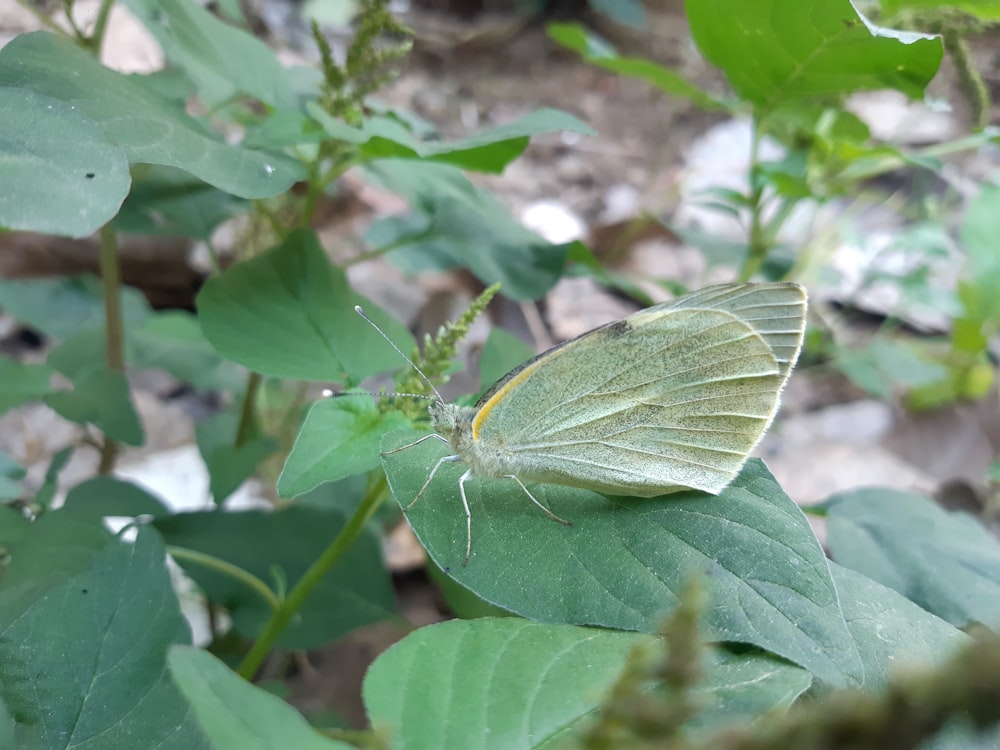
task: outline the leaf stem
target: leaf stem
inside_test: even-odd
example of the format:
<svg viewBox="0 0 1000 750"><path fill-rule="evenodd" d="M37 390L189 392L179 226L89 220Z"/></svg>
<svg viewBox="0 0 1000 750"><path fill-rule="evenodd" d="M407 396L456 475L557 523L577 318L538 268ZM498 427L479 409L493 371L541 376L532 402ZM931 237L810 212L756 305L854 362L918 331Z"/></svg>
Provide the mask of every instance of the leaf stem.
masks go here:
<svg viewBox="0 0 1000 750"><path fill-rule="evenodd" d="M752 123L751 146L749 176L749 192L751 211L751 217L748 240L748 253L739 274L739 281L744 282L749 281L761 268L768 252L769 247L763 225L763 188L759 168L760 120L755 115Z"/></svg>
<svg viewBox="0 0 1000 750"><path fill-rule="evenodd" d="M113 4L113 0L102 0L97 16L94 28L88 40L88 45L95 57L99 57L103 43L108 21Z"/></svg>
<svg viewBox="0 0 1000 750"><path fill-rule="evenodd" d="M255 418L255 402L262 380L260 373L249 372L241 406L240 419L234 441L234 447L239 447L247 443L254 435L256 431Z"/></svg>
<svg viewBox="0 0 1000 750"><path fill-rule="evenodd" d="M187 560L219 572L243 583L249 588L259 594L273 612L281 606L281 600L266 583L248 571L224 560L192 549L167 545L167 552L174 558Z"/></svg>
<svg viewBox="0 0 1000 750"><path fill-rule="evenodd" d="M109 370L125 372L124 353L124 327L121 304L121 269L115 230L106 224L100 229L100 268L103 285L105 317L105 341L106 363ZM98 474L108 474L113 469L118 447L116 441L105 434L102 445Z"/></svg>
<svg viewBox="0 0 1000 750"><path fill-rule="evenodd" d="M376 511L386 496L387 484L384 476L369 489L352 516L319 557L293 587L279 607L273 611L270 619L247 654L237 671L243 677L248 680L252 679L275 642L312 591L328 573L362 532L367 522Z"/></svg>

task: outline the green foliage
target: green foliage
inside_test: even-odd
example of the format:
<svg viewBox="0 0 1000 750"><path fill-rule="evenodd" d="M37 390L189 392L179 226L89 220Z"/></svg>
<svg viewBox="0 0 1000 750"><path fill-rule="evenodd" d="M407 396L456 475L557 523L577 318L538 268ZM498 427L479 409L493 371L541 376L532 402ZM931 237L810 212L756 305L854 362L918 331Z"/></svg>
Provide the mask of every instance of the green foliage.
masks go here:
<svg viewBox="0 0 1000 750"><path fill-rule="evenodd" d="M69 509L51 512L33 524L30 533L12 547L0 594L0 659L3 665L3 697L15 724L16 747L61 748L83 745L111 749L152 745L170 748L208 748L205 737L166 670L166 654L171 645L189 643L190 636L164 565L164 544L153 529L141 528L134 543L125 543L88 519L80 519Z"/></svg>
<svg viewBox="0 0 1000 750"><path fill-rule="evenodd" d="M158 75L122 76L96 62L111 4L102 2L93 27L23 34L0 50L0 137L0 227L80 238L99 231L102 276L0 282L0 308L54 343L43 363L0 358L0 411L39 401L82 428L81 450L100 450L100 474L73 485L57 510L57 481L75 445L56 452L40 485L26 469L30 456L0 456L0 747L340 747L282 700L248 683L273 651L319 648L362 626L397 617L391 579L382 560L380 523L411 503L443 449L436 440L413 445L427 406L399 397L378 403L357 387L371 375L395 369L397 391L427 395L427 385L353 309L361 303L377 326L437 384L453 373L458 344L498 290L518 302L537 299L568 273L586 274L640 298L637 287L602 267L583 244L552 245L524 228L465 172L501 173L542 132L591 130L567 113L544 109L448 143L410 114L375 105L372 96L400 65L410 37L382 0L363 0L346 60L339 64L316 26L320 70L290 69L245 29L237 2L218 3L222 17L189 0L124 0L163 48L171 68ZM456 611L473 618L418 629L374 662L363 695L374 732L350 737L371 747L721 747L719 730L737 747L805 747L796 731L826 740L849 731L884 741L886 728L916 728L915 745L963 711L978 728L997 720L997 704L981 701L1000 668L962 680L976 649L994 653L959 630L977 622L997 628L998 546L972 519L945 513L918 495L873 491L832 498L826 509L833 559L828 561L804 516L756 459L718 498L690 492L640 501L550 485L531 489L572 527L551 522L508 480L469 482L474 554L463 567L465 528L455 466L446 464L407 519L440 571ZM705 254L737 259L743 276L787 274L803 264L776 239L795 206L851 194L868 178L902 167L938 171L941 156L995 139L988 131L918 151L873 142L864 124L842 107L851 92L887 87L921 97L946 48L934 36L876 27L848 1L688 0L687 12L698 48L728 76L734 96L719 98L650 61L623 57L577 26L554 26L551 35L605 70L639 79L708 108L752 115L756 142L746 190L711 191L705 201L746 222L746 242L705 241ZM955 321L947 346L929 352L885 336L842 368L890 397L903 382L912 403L974 397L992 380L987 344L999 328L998 188L989 187L968 210L961 234L965 260L957 293L932 300L922 271L904 279L909 292L947 309ZM362 259L384 255L409 274L461 267L488 287L468 311L417 350L406 327L359 295L310 229L320 200L352 166L362 178L407 200L409 213L377 220L361 233ZM132 401L128 376L146 369L162 369L193 389L220 392L226 407L196 426L197 445L211 480L204 510L180 513L144 489L111 477L119 443L141 445L147 431ZM119 233L210 238L223 221L247 217L240 257L211 276L197 299L197 313L153 311L137 291L121 286L116 254ZM239 663L235 670L194 647L167 572L168 554L195 583L212 624L209 647ZM480 361L483 389L531 354L521 343L495 330ZM232 511L225 503L249 475L276 476L283 459L274 509ZM909 693L892 669L901 662L938 668ZM764 137L780 140L787 156L773 163L757 158ZM315 400L306 382L347 386L337 398ZM972 742L967 728L953 723L938 744ZM591 3L635 21L638 3ZM958 5L981 19L996 18L995 2ZM119 536L105 530L108 516L132 519ZM930 3L884 3L899 15ZM191 98L212 114L189 114Z"/></svg>

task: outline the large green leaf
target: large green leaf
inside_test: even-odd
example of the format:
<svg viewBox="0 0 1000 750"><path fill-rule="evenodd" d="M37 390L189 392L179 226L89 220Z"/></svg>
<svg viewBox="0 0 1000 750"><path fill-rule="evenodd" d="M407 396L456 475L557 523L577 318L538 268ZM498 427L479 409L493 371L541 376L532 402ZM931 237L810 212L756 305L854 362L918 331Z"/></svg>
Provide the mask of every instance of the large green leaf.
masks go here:
<svg viewBox="0 0 1000 750"><path fill-rule="evenodd" d="M259 152L229 145L172 103L162 98L139 77L124 76L108 69L67 39L45 32L22 34L0 50L0 86L20 88L66 102L97 123L103 130L105 139L122 149L131 163L145 163L176 167L232 194L246 198L264 198L283 192L305 175L300 163L280 154Z"/></svg>
<svg viewBox="0 0 1000 750"><path fill-rule="evenodd" d="M593 136L594 131L575 117L559 110L541 109L530 113L513 122L487 129L455 142L421 141L399 120L393 117L379 116L368 118L360 128L353 128L335 120L313 102L307 109L331 137L360 146L360 158L368 160L392 158L439 162L474 171L500 173L511 162L522 154L533 135L555 131L570 131Z"/></svg>
<svg viewBox="0 0 1000 750"><path fill-rule="evenodd" d="M199 315L205 335L221 354L254 370L279 377L324 381L357 381L365 377L401 365L400 357L354 310L355 304L363 304L368 315L403 351L413 350L413 339L404 327L350 289L345 274L328 260L312 231L301 230L291 233L283 243L250 260L238 263L208 281L198 297Z"/></svg>
<svg viewBox="0 0 1000 750"><path fill-rule="evenodd" d="M1000 627L1000 542L970 516L964 513L946 511L929 499L916 493L884 488L871 488L836 494L826 502L828 543L834 560L898 592L918 605L958 627L977 621L995 629Z"/></svg>
<svg viewBox="0 0 1000 750"><path fill-rule="evenodd" d="M323 483L368 471L380 465L379 448L382 437L386 434L409 426L409 420L398 411L380 412L372 398L366 394L354 393L319 401L312 406L300 430L277 483L279 494L284 497L293 497L309 491Z"/></svg>
<svg viewBox="0 0 1000 750"><path fill-rule="evenodd" d="M940 39L929 35L878 28L862 16L849 0L686 0L685 7L695 41L706 58L724 71L737 94L761 110L768 110L787 100L811 97L840 96L863 90L892 88L918 100L938 69L944 50Z"/></svg>
<svg viewBox="0 0 1000 750"><path fill-rule="evenodd" d="M538 299L562 277L570 245L553 245L515 221L504 206L490 194L475 187L461 171L448 165L416 162L396 159L386 159L365 166L365 174L370 180L406 198L414 212L407 217L395 217L372 224L364 239L375 248L394 248L389 258L407 272L465 267L486 285L500 283L505 296L518 300Z"/></svg>
<svg viewBox="0 0 1000 750"><path fill-rule="evenodd" d="M93 518L83 522L71 512L60 510L41 518L15 549L0 592L0 693L16 722L17 747L25 750L65 748L96 750L147 747L190 750L209 747L165 669L168 647L190 642L190 634L170 582L162 543L154 530L141 527L133 544L111 536Z"/></svg>
<svg viewBox="0 0 1000 750"><path fill-rule="evenodd" d="M761 462L752 459L734 483L717 497L693 491L653 499L609 498L587 491L552 485L531 485L537 498L574 526L562 526L544 515L512 480L469 481L467 488L472 515L472 557L465 567L466 526L457 483L464 466L445 464L408 516L419 540L442 569L484 599L519 614L542 621L655 631L692 575L705 574L710 600L705 616L714 638L755 644L798 663L831 684L856 680L861 668L841 611L823 552L800 510L781 490ZM438 440L431 440L382 458L394 497L403 507L412 501L437 460L448 453ZM416 439L410 432L386 436L382 450L396 449Z"/></svg>
<svg viewBox="0 0 1000 750"><path fill-rule="evenodd" d="M559 739L587 722L625 664L629 652L635 648L650 648L657 640L647 635L534 623L517 618L486 618L469 621L457 620L422 628L388 650L371 667L364 683L364 698L373 726L388 732L393 750L411 748L509 750L559 746ZM722 653L706 658L707 676L697 692L705 708L697 723L703 729L726 721L751 720L770 710L785 708L810 685L810 676L802 670L764 655L733 656Z"/></svg>
<svg viewBox="0 0 1000 750"><path fill-rule="evenodd" d="M51 369L44 365L22 363L0 355L0 413L26 402L39 399L51 391L50 381L53 373Z"/></svg>
<svg viewBox="0 0 1000 750"><path fill-rule="evenodd" d="M294 748L298 750L351 750L354 746L327 738L311 727L302 715L280 698L250 684L209 653L192 647L174 646L168 656L169 667L175 683L190 703L199 724L216 750L275 750L279 748Z"/></svg>
<svg viewBox="0 0 1000 750"><path fill-rule="evenodd" d="M294 108L296 103L290 82L276 56L263 42L244 31L222 21L199 5L188 0L127 0L126 4L159 42L169 60L184 71L196 85L200 97L211 109L240 96L249 95L272 107Z"/></svg>
<svg viewBox="0 0 1000 750"><path fill-rule="evenodd" d="M129 190L130 182L128 163L124 152L108 140L100 125L68 103L27 89L0 86L0 110L6 114L0 120L0 161L4 165L0 178L4 199L0 201L0 227L78 237L89 236L115 216Z"/></svg>
<svg viewBox="0 0 1000 750"><path fill-rule="evenodd" d="M278 512L205 512L180 514L157 520L156 524L169 544L215 556L249 572L268 583L273 583L276 568L291 589L345 525L345 513L292 506ZM301 649L317 647L338 638L353 629L389 617L395 608L392 586L383 564L379 542L373 530L366 530L350 547L334 568L322 579L278 641L282 647ZM271 613L267 604L257 593L238 580L179 555L176 559L202 588L212 602L229 609L236 631L247 637L257 636Z"/></svg>
<svg viewBox="0 0 1000 750"><path fill-rule="evenodd" d="M94 276L67 276L58 278L22 279L0 279L0 305L11 317L55 339L64 339L83 331L104 328L103 290L101 281ZM131 287L122 287L120 294L122 317L128 325L139 325L153 313L141 292Z"/></svg>

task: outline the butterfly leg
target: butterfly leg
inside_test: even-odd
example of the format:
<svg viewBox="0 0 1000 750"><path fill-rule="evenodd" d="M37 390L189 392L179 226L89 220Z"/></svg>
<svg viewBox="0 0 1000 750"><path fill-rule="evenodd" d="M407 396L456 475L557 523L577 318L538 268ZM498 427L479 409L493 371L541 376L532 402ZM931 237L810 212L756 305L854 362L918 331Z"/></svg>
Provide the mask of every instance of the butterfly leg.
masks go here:
<svg viewBox="0 0 1000 750"><path fill-rule="evenodd" d="M572 526L573 523L557 516L550 510L546 507L538 500L533 495L516 475L504 475L504 478L509 478L514 480L531 500L531 501L551 518L556 521L565 525Z"/></svg>
<svg viewBox="0 0 1000 750"><path fill-rule="evenodd" d="M437 439L443 442L448 442L445 438L437 433L433 433L425 436L413 442L392 450L383 452L380 451L380 455L384 456L393 454L413 447L429 439Z"/></svg>
<svg viewBox="0 0 1000 750"><path fill-rule="evenodd" d="M440 467L447 462L454 462L460 460L460 457L456 455L442 457L434 467L423 485L413 500L403 508L404 513L409 511L415 505L429 485Z"/></svg>
<svg viewBox="0 0 1000 750"><path fill-rule="evenodd" d="M466 494L465 485L466 480L473 475L470 468L459 479L459 483L460 494L463 505L466 518L467 534L467 546L466 555L462 565L466 567L471 554L471 513Z"/></svg>

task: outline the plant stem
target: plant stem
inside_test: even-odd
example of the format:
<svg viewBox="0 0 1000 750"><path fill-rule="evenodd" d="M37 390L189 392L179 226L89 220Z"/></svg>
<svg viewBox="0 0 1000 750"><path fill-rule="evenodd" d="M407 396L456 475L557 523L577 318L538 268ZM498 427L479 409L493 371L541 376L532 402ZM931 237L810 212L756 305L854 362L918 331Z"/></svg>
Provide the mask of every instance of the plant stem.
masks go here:
<svg viewBox="0 0 1000 750"><path fill-rule="evenodd" d="M261 374L252 371L248 376L241 407L240 418L233 446L238 447L247 443L256 433L255 414L255 408L256 396L262 381Z"/></svg>
<svg viewBox="0 0 1000 750"><path fill-rule="evenodd" d="M382 477L366 494L352 516L320 556L293 587L279 607L273 611L270 619L239 667L238 674L248 680L252 679L275 642L309 595L339 560L344 553L362 532L367 522L376 511L386 495L387 481Z"/></svg>
<svg viewBox="0 0 1000 750"><path fill-rule="evenodd" d="M280 599L267 584L246 570L219 558L186 548L167 545L167 552L176 559L185 559L199 564L228 576L243 583L249 588L258 593L272 611L276 610L282 603Z"/></svg>
<svg viewBox="0 0 1000 750"><path fill-rule="evenodd" d="M99 57L103 43L109 17L113 4L113 0L102 0L93 31L88 39L88 46L95 57Z"/></svg>
<svg viewBox="0 0 1000 750"><path fill-rule="evenodd" d="M756 115L752 123L751 146L749 177L749 190L751 209L751 220L748 239L748 254L740 270L739 281L744 282L749 281L761 268L768 252L769 248L763 227L763 187L759 172L760 123Z"/></svg>
<svg viewBox="0 0 1000 750"><path fill-rule="evenodd" d="M124 353L124 328L121 305L121 270L115 230L106 224L100 229L100 267L103 283L105 318L105 341L106 363L110 371L125 372ZM113 468L118 447L116 441L104 434L98 473L107 475Z"/></svg>
<svg viewBox="0 0 1000 750"><path fill-rule="evenodd" d="M972 127L977 130L984 128L990 124L991 108L991 100L989 88L974 63L968 45L959 29L946 27L941 33L944 46L954 65L962 91L969 103Z"/></svg>

